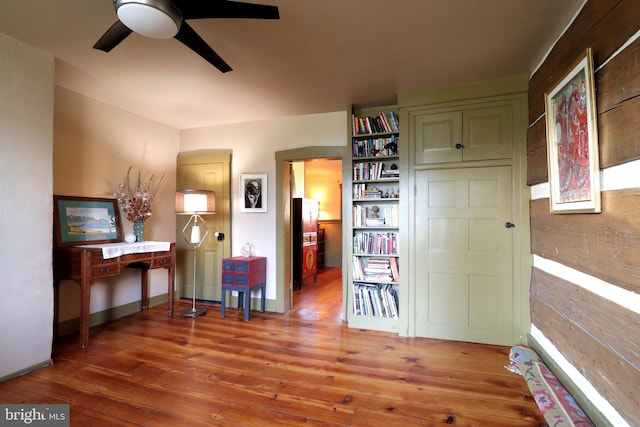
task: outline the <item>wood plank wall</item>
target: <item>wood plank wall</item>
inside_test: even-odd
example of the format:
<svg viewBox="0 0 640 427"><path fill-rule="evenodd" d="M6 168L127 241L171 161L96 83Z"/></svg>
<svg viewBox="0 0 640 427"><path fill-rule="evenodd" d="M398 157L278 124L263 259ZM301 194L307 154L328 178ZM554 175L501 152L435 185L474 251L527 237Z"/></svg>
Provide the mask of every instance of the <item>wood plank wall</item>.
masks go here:
<svg viewBox="0 0 640 427"><path fill-rule="evenodd" d="M532 322L554 343L564 343L568 345L559 345L562 349L563 354L612 405L632 424L640 419L637 398L640 394L639 372L637 363L640 357L640 341L637 334L628 334L623 331L640 330L640 317L631 311L623 308L580 287L534 268L531 289Z"/></svg>
<svg viewBox="0 0 640 427"><path fill-rule="evenodd" d="M547 182L546 133L544 115L544 93L560 80L574 61L589 47L593 48L594 68L598 69L608 59L633 35L640 29L640 3L636 0L590 0L568 30L560 39L545 61L532 77L529 83L528 101L529 105L528 160L528 186ZM602 169L640 157L640 138L635 137L640 133L640 106L635 98L640 94L640 60L637 55L640 42L636 42L595 73L595 77L600 159Z"/></svg>
<svg viewBox="0 0 640 427"><path fill-rule="evenodd" d="M528 170L527 181L530 186L548 182L544 95L562 76L587 46L593 49L594 57L600 167L604 169L640 158L640 41L635 41L610 59L640 28L640 2L636 0L590 0L554 47L545 61L529 81L529 124L527 154ZM640 362L639 315L581 287L535 268L532 273L531 294L531 308L532 322L632 426L640 417ZM629 291L640 294L640 188L602 192L602 214L551 215L548 198L531 201L531 231L532 253L557 262Z"/></svg>

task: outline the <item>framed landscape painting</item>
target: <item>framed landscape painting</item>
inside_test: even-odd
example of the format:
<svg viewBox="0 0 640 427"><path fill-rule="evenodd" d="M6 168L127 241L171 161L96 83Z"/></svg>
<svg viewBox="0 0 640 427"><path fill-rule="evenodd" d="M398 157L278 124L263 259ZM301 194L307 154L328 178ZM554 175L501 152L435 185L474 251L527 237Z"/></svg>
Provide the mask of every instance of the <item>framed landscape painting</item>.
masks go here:
<svg viewBox="0 0 640 427"><path fill-rule="evenodd" d="M87 243L113 243L122 241L122 234L118 207L116 199L67 196L54 195L54 221L55 237L57 246L74 246Z"/></svg>
<svg viewBox="0 0 640 427"><path fill-rule="evenodd" d="M550 190L550 208L552 213L600 213L601 207L598 144L593 71L593 62L591 49L587 49L564 76L545 96L548 166Z"/></svg>

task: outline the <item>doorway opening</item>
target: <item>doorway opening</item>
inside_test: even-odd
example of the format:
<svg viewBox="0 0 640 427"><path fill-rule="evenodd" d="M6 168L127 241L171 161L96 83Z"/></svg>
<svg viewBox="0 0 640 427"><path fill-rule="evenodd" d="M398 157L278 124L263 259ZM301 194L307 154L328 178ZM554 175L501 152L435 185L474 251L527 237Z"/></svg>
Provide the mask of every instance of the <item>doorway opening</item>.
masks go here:
<svg viewBox="0 0 640 427"><path fill-rule="evenodd" d="M318 319L330 318L342 321L342 159L317 158L290 162L291 171L290 188L291 199L292 273L293 283L292 310L301 316Z"/></svg>
<svg viewBox="0 0 640 427"><path fill-rule="evenodd" d="M309 318L319 318L346 319L346 288L342 273L344 269L342 231L342 218L346 217L342 200L342 180L345 175L344 165L349 165L345 160L350 154L346 147L332 147L310 147L284 151L276 153L276 200L278 208L276 214L276 249L278 262L276 266L276 284L278 311L287 312L291 311ZM320 251L321 263L317 265L317 252L316 259L317 275L306 276L299 285L294 282L293 266L292 211L294 195L319 201L318 218L317 223L323 246ZM306 173L295 169L294 164L306 166ZM325 186L323 194L319 188Z"/></svg>

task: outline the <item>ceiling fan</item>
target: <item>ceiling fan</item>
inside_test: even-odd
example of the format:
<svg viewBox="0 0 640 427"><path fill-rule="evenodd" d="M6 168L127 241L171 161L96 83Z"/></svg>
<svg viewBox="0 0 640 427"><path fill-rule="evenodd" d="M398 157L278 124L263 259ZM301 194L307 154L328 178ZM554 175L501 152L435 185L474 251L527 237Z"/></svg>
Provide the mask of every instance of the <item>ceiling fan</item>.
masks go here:
<svg viewBox="0 0 640 427"><path fill-rule="evenodd" d="M133 32L149 37L164 39L174 37L224 73L233 69L187 24L186 20L193 19L218 18L279 19L279 12L277 6L255 4L225 0L113 0L118 19L104 34L92 48L109 52Z"/></svg>

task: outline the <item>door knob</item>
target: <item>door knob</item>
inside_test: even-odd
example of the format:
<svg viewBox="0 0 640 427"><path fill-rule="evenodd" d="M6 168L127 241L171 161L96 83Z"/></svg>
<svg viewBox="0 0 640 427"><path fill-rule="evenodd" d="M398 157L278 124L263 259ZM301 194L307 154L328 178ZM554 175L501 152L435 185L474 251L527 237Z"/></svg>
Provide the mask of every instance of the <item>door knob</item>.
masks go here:
<svg viewBox="0 0 640 427"><path fill-rule="evenodd" d="M509 229L510 228L515 228L515 224L514 224L511 222L506 222L505 225L505 227Z"/></svg>
<svg viewBox="0 0 640 427"><path fill-rule="evenodd" d="M459 150L463 148L464 147L463 144L459 143L458 142L455 146L455 148Z"/></svg>

